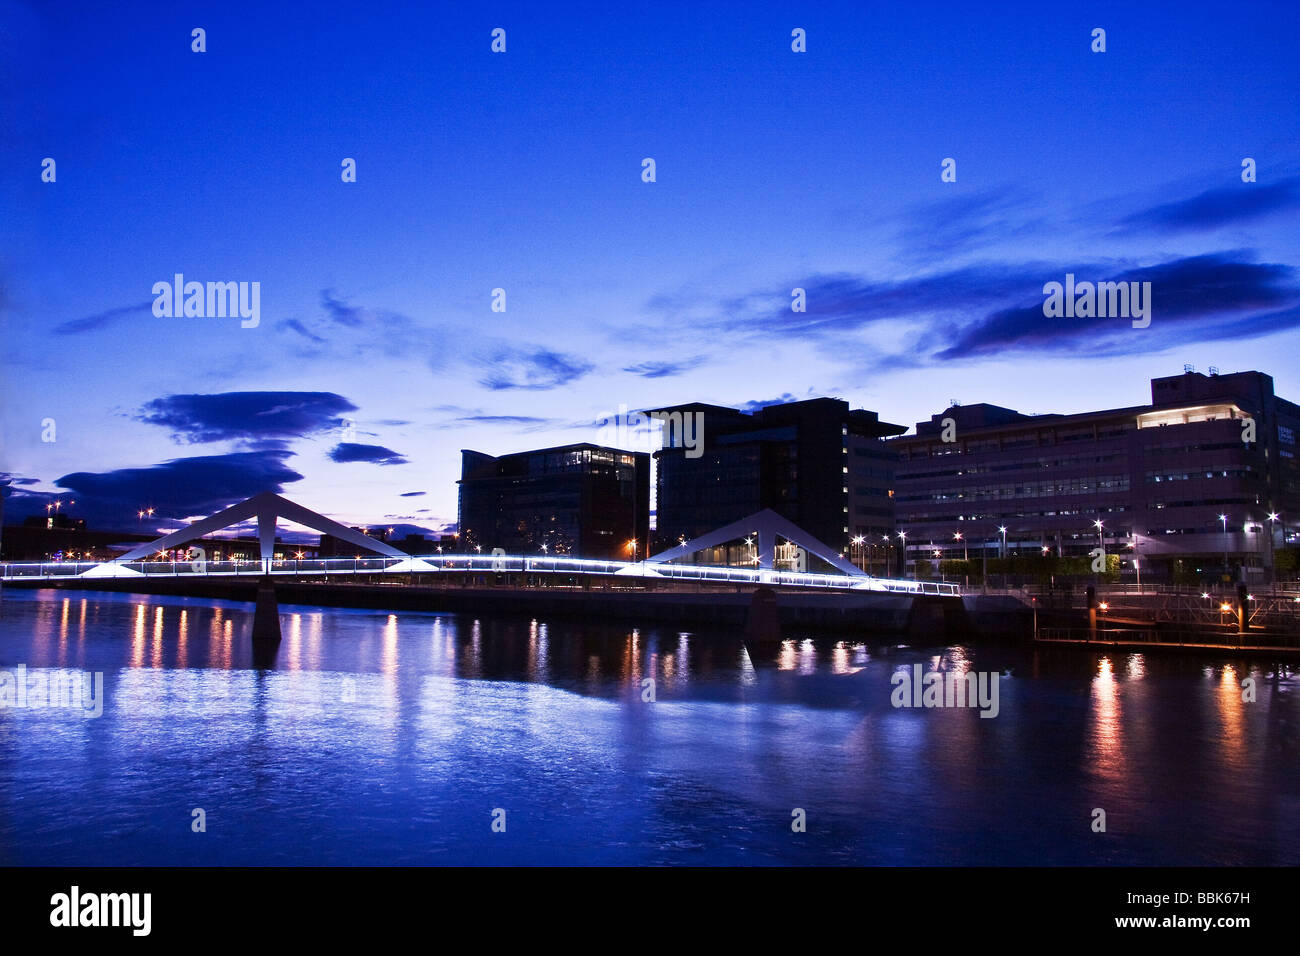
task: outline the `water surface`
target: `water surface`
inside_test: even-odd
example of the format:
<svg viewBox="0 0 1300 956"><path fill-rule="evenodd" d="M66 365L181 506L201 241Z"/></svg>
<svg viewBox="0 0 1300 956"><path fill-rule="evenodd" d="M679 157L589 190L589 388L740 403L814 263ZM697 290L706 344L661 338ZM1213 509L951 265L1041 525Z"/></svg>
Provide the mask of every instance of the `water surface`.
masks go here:
<svg viewBox="0 0 1300 956"><path fill-rule="evenodd" d="M104 673L103 716L88 719L75 709L0 708L0 864L1065 864L1300 864L1300 762L1296 677L1266 661L876 643L843 635L791 634L782 646L752 658L736 634L580 622L281 606L283 641L272 660L254 659L250 605L201 599L9 588L0 602L0 670L71 669ZM977 708L893 708L891 674L912 666L1000 673L998 716L982 719ZM1092 832L1095 808L1106 811L1106 833ZM195 808L204 810L207 832L192 832ZM1241 699L1245 678L1255 679L1256 701ZM806 833L791 831L796 809L806 816ZM504 810L505 833L492 831L497 809Z"/></svg>

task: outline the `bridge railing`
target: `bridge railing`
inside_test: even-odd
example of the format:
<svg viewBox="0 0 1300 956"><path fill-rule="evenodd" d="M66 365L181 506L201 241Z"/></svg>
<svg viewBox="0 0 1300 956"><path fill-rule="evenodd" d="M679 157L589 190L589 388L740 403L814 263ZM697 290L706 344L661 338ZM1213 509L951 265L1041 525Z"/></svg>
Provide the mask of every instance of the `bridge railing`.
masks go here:
<svg viewBox="0 0 1300 956"><path fill-rule="evenodd" d="M485 573L592 574L631 577L652 577L720 583L765 584L836 590L867 590L911 594L960 595L959 585L949 583L750 568L587 559L562 556L481 555L436 555L415 558L439 571ZM287 576L386 573L406 564L408 559L392 557L273 559L266 568L260 559L181 561L136 561L116 565L148 577L197 577L256 576L266 573ZM0 578L17 579L32 577L70 579L101 565L95 562L0 563Z"/></svg>

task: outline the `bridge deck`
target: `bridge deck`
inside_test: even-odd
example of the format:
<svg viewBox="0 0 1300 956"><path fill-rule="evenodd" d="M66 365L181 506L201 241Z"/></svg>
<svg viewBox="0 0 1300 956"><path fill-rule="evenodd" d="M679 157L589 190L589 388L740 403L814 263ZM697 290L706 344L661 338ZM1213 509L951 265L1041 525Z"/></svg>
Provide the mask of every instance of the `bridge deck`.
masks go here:
<svg viewBox="0 0 1300 956"><path fill-rule="evenodd" d="M0 563L0 581L68 581L101 577L119 580L134 577L259 577L267 574L288 577L393 574L407 575L489 573L613 575L640 578L842 590L859 590L959 596L960 588L954 583L878 578L870 576L691 565L659 564L545 556L493 555L436 555L402 559L389 557L310 559L228 561L92 563L78 562Z"/></svg>

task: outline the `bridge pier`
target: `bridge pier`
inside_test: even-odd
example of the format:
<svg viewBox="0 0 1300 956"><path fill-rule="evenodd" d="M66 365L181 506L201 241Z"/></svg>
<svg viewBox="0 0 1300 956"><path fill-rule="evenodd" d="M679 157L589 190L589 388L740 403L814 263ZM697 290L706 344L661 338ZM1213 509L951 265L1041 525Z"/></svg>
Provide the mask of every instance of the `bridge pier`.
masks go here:
<svg viewBox="0 0 1300 956"><path fill-rule="evenodd" d="M746 645L757 647L779 644L781 640L781 632L780 609L775 591L767 587L759 587L752 593L747 615L744 639Z"/></svg>
<svg viewBox="0 0 1300 956"><path fill-rule="evenodd" d="M277 599L272 581L268 575L259 580L256 598L252 636L255 643L270 644L278 644L281 640L281 633Z"/></svg>

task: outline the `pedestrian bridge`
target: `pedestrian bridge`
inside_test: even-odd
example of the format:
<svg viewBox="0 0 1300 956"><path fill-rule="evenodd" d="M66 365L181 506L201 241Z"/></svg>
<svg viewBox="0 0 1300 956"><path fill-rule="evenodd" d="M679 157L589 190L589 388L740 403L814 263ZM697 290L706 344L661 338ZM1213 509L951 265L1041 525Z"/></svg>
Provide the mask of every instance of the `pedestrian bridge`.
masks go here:
<svg viewBox="0 0 1300 956"><path fill-rule="evenodd" d="M413 583L420 577L465 575L612 576L638 579L647 584L653 580L816 589L950 595L961 594L957 584L872 577L843 559L841 555L769 509L640 561L600 560L565 556L492 554L414 556L272 493L266 492L133 549L111 562L0 563L0 580L18 582L99 579L237 577L341 578L349 576L407 575ZM379 556L354 558L280 559L274 558L277 517L328 534ZM194 560L170 561L145 560L251 519L257 522L261 559L210 562L200 547L189 547ZM708 548L745 537L754 541L754 568L674 563ZM782 539L842 572L830 573L778 569L775 557L777 539Z"/></svg>
<svg viewBox="0 0 1300 956"><path fill-rule="evenodd" d="M0 580L12 582L92 580L98 578L239 578L344 578L356 576L411 575L414 582L427 575L501 574L613 576L673 581L924 594L959 595L957 584L822 573L691 565L660 564L542 556L498 555L449 555L401 559L392 557L229 561L90 563L72 562L0 563Z"/></svg>

